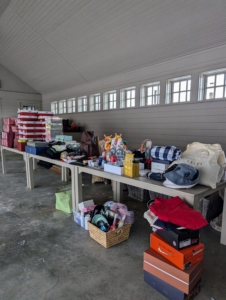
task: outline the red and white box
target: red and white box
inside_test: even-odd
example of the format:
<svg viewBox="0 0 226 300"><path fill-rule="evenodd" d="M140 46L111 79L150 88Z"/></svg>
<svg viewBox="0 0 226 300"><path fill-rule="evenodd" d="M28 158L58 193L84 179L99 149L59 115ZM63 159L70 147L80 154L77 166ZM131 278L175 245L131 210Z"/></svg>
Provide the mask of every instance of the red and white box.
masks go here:
<svg viewBox="0 0 226 300"><path fill-rule="evenodd" d="M12 126L12 132L18 132L18 126Z"/></svg>
<svg viewBox="0 0 226 300"><path fill-rule="evenodd" d="M38 120L37 116L33 116L32 114L32 116L26 115L18 115L18 119L21 121L37 121Z"/></svg>
<svg viewBox="0 0 226 300"><path fill-rule="evenodd" d="M36 116L37 118L38 114L38 111L36 110L18 110L18 115L23 116Z"/></svg>
<svg viewBox="0 0 226 300"><path fill-rule="evenodd" d="M41 123L43 122L37 121L19 121L18 125L20 129L22 126L23 128L32 127L45 127L45 124Z"/></svg>
<svg viewBox="0 0 226 300"><path fill-rule="evenodd" d="M3 124L6 125L14 125L15 123L15 118L8 117L4 117L6 118L3 118Z"/></svg>
<svg viewBox="0 0 226 300"><path fill-rule="evenodd" d="M18 139L14 139L14 140L13 144L14 148L18 148Z"/></svg>
<svg viewBox="0 0 226 300"><path fill-rule="evenodd" d="M2 139L7 139L8 140L9 139L9 135L11 135L7 132L2 132Z"/></svg>
<svg viewBox="0 0 226 300"><path fill-rule="evenodd" d="M12 125L3 125L3 131L8 133L9 132L13 131L12 130Z"/></svg>
<svg viewBox="0 0 226 300"><path fill-rule="evenodd" d="M38 111L38 118L41 117L49 116L48 117L54 116L54 113L49 111Z"/></svg>
<svg viewBox="0 0 226 300"><path fill-rule="evenodd" d="M11 147L11 141L10 141L6 139L2 139L1 142L2 142L2 146Z"/></svg>
<svg viewBox="0 0 226 300"><path fill-rule="evenodd" d="M19 134L23 134L36 133L45 133L45 128L43 127L29 127L25 128L27 127L23 128L25 127L19 129Z"/></svg>

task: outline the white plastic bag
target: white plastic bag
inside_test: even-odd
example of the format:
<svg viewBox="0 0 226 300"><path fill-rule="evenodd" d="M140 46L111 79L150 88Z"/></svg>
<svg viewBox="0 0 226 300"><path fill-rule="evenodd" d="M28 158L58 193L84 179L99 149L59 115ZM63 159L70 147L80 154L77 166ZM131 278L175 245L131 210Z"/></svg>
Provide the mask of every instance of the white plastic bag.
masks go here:
<svg viewBox="0 0 226 300"><path fill-rule="evenodd" d="M206 144L195 142L187 145L187 149L183 152L180 158L172 163L171 165L181 163L185 163L199 170L200 174L200 178L199 183L208 186L212 188L216 188L216 183L219 183L223 177L225 164L225 155L222 149L220 144Z"/></svg>

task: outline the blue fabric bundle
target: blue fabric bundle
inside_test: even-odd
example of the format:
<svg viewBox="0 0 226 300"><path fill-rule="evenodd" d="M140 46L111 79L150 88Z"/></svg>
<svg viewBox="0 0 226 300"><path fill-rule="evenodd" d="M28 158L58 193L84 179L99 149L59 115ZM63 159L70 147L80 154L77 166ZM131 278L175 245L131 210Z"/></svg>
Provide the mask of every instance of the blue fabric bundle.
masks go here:
<svg viewBox="0 0 226 300"><path fill-rule="evenodd" d="M150 150L150 155L153 159L154 158L161 160L167 160L172 162L173 161L178 159L181 155L181 150L180 150L174 146L152 146Z"/></svg>

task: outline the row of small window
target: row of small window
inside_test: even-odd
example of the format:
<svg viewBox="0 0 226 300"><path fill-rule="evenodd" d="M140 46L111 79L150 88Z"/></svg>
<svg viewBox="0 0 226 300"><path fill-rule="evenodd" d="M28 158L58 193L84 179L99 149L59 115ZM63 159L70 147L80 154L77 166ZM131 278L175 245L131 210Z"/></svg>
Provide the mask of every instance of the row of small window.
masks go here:
<svg viewBox="0 0 226 300"><path fill-rule="evenodd" d="M89 107L88 104L88 97L86 96L78 97L77 102L77 109L76 106L76 99L74 98L52 102L51 107L52 112L56 114L73 113L77 111L80 112L105 110L109 110L116 109L117 94L115 89L114 91L110 91L103 94L103 106L102 108L101 93L95 94L89 96ZM222 99L226 97L226 70L211 71L210 72L202 73L200 77L199 90L199 95L198 100ZM183 77L171 79L167 81L166 90L166 104L189 102L191 95L191 76L185 76ZM153 83L145 84L141 86L140 95L140 106L160 105L160 82L155 82ZM134 86L120 90L120 108L128 108L135 107L136 89Z"/></svg>

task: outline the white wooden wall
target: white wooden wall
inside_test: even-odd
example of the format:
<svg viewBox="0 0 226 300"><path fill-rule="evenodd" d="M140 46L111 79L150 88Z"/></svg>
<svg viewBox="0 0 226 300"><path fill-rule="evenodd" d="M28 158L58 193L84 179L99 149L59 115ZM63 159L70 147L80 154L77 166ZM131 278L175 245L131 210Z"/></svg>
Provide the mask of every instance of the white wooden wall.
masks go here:
<svg viewBox="0 0 226 300"><path fill-rule="evenodd" d="M2 117L17 117L17 109L20 108L20 102L39 104L41 108L42 100L42 96L28 85L16 76L11 72L1 65L0 66L0 78L1 82L0 95L0 132L2 129Z"/></svg>
<svg viewBox="0 0 226 300"><path fill-rule="evenodd" d="M138 148L144 138L150 138L155 145L174 145L184 150L187 144L196 141L207 143L220 143L226 151L226 100L219 100L198 102L199 73L210 70L226 68L226 46L224 46L180 58L125 74L73 88L49 94L43 95L43 109L49 110L51 101L64 99L97 93L101 93L115 89L119 98L119 89L135 85L137 88L136 98L137 107L130 109L123 109L108 111L91 112L60 115L64 118L68 118L75 121L79 126L83 126L87 130L94 130L97 135L101 138L106 134L122 133L123 138L127 141L130 149ZM165 90L166 80L172 78L185 75L192 75L192 82L191 103L165 105ZM158 81L159 79L161 83L161 98L159 106L139 107L139 90L141 84Z"/></svg>

